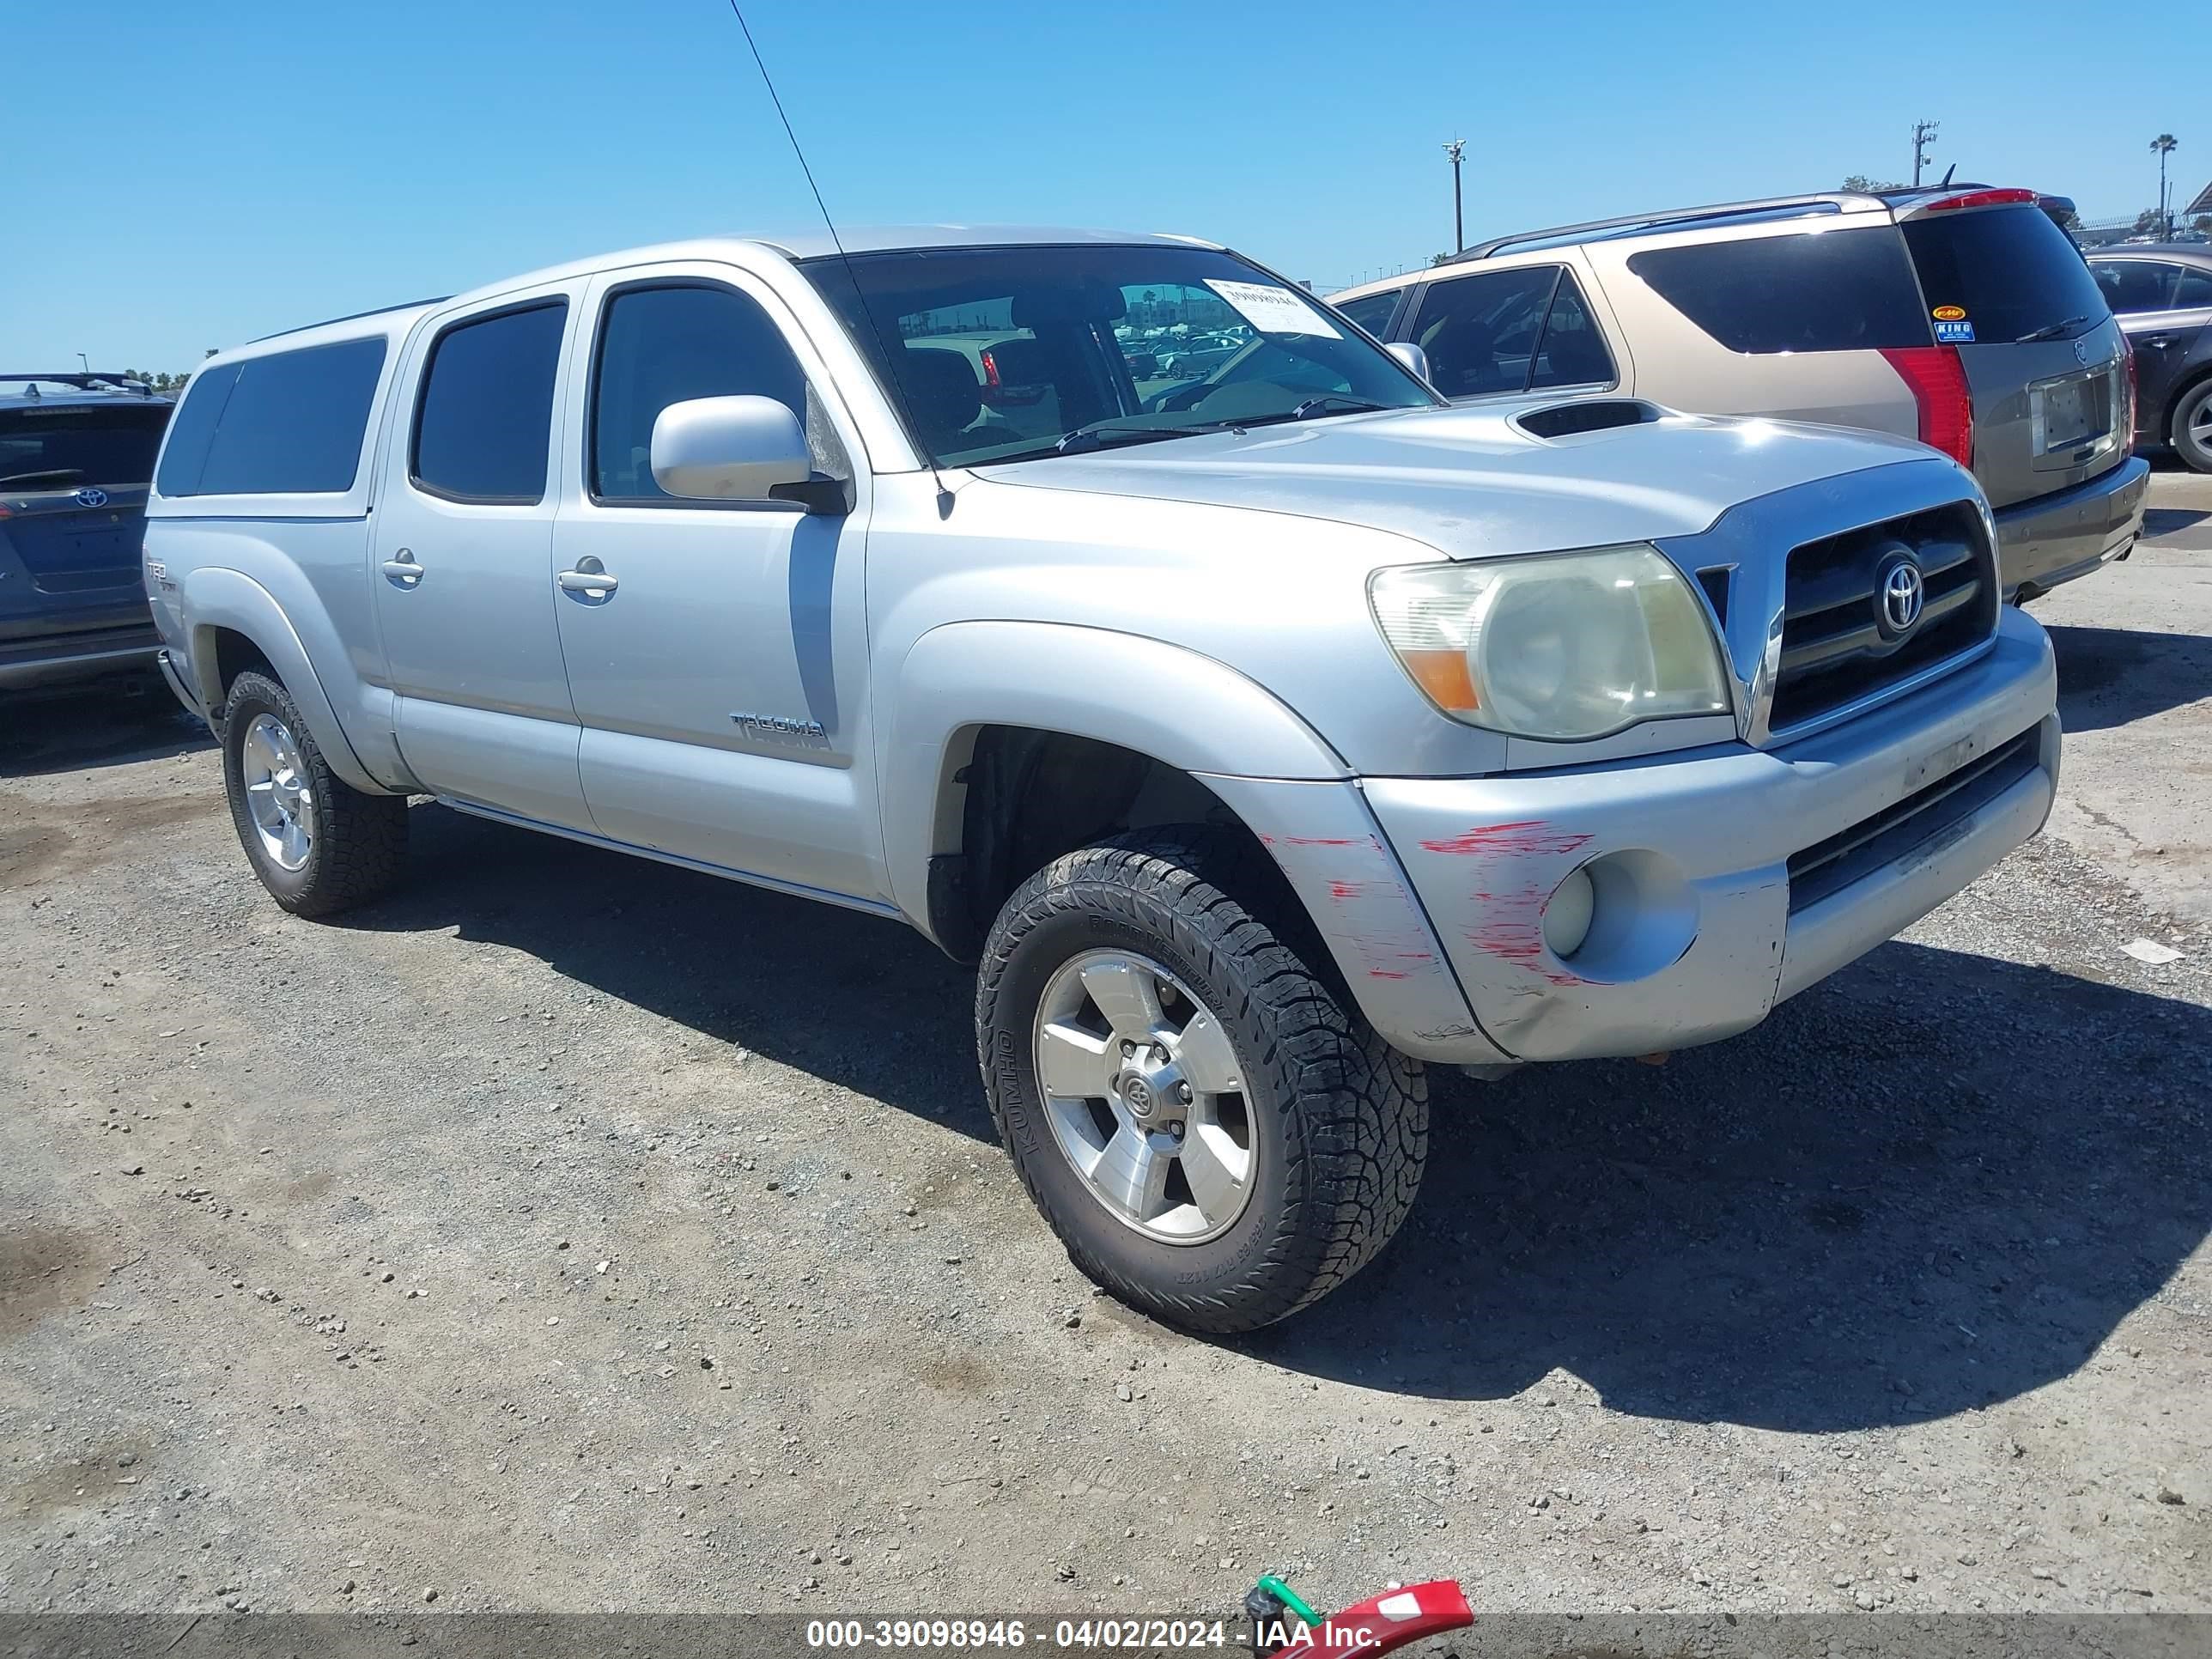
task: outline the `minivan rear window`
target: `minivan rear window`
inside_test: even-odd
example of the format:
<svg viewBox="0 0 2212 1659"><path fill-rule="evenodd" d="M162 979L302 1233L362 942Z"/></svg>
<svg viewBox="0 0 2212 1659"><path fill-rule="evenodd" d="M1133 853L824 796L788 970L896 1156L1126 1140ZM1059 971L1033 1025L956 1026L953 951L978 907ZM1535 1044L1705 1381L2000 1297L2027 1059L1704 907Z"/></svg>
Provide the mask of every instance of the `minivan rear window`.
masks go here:
<svg viewBox="0 0 2212 1659"><path fill-rule="evenodd" d="M287 494L343 494L354 485L374 396L388 352L388 340L380 336L256 356L204 371L192 380L162 453L155 483L161 495Z"/></svg>
<svg viewBox="0 0 2212 1659"><path fill-rule="evenodd" d="M1962 308L1974 343L2014 343L2029 337L2067 340L2106 321L2110 313L2106 301L2071 239L2039 207L2025 206L1930 213L1906 222L1903 232L1929 307Z"/></svg>
<svg viewBox="0 0 2212 1659"><path fill-rule="evenodd" d="M1629 256L1629 270L1712 338L1730 350L1748 354L1893 349L1929 345L1932 332L1896 228L1887 224L1863 228L1831 229L1644 250Z"/></svg>

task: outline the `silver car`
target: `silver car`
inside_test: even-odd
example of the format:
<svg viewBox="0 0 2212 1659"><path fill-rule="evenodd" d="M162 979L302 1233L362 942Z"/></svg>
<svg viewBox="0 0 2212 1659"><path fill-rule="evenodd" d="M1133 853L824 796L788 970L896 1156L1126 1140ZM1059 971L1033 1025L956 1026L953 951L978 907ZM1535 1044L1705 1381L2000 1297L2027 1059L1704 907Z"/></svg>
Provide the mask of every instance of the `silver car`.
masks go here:
<svg viewBox="0 0 2212 1659"><path fill-rule="evenodd" d="M2032 191L1969 185L1873 193L1839 191L1636 216L1503 237L1472 247L1442 266L1346 290L1334 303L1378 338L1420 344L1437 386L1455 400L1608 391L1689 410L1828 422L1915 436L1972 468L1996 514L2006 596L2023 601L2126 555L2140 531L2148 465L2131 457L2133 374L2126 344L2080 253Z"/></svg>
<svg viewBox="0 0 2212 1659"><path fill-rule="evenodd" d="M717 239L615 254L226 351L198 369L158 460L145 574L176 691L215 725L244 854L276 903L308 916L372 902L405 872L409 798L908 923L978 971L975 1030L981 1080L1023 1181L1083 1272L1160 1318L1206 1331L1250 1329L1311 1303L1370 1260L1408 1213L1427 1150L1426 1064L1504 1066L1659 1050L1731 1036L1927 912L2036 831L2051 805L2060 749L2051 646L2032 618L1998 603L1993 528L1971 476L1934 452L1893 436L1540 398L1454 410L1386 350L1267 269L1194 238L937 227L775 243ZM1140 328L1228 326L1252 336L1221 378L1146 387L1131 370ZM872 1029L859 1006L793 1008L780 1018Z"/></svg>

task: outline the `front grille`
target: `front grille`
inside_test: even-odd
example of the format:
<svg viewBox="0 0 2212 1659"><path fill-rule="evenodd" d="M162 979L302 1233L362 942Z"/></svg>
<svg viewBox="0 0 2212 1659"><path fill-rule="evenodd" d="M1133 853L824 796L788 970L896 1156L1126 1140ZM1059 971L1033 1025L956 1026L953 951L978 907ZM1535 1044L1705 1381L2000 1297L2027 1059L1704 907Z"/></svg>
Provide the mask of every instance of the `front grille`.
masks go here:
<svg viewBox="0 0 2212 1659"><path fill-rule="evenodd" d="M1790 882L1790 909L1792 914L1818 902L1956 826L2033 770L2039 762L2040 727L2036 726L1971 760L1940 779L1846 830L1791 855L1787 862Z"/></svg>
<svg viewBox="0 0 2212 1659"><path fill-rule="evenodd" d="M1993 556L1981 515L1971 503L1957 502L1800 545L1788 555L1781 657L1767 725L1775 735L1902 682L1984 641L1995 629L1998 600ZM1879 590L1885 574L1905 554L1918 568L1924 583L1924 606L1917 624L1899 635L1884 625Z"/></svg>

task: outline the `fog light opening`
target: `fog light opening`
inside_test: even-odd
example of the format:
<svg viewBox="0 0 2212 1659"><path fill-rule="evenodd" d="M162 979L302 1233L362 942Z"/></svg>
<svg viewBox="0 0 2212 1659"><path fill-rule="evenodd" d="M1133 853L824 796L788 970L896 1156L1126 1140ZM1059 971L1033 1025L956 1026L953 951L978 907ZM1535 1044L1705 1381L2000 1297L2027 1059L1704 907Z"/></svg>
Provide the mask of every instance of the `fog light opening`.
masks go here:
<svg viewBox="0 0 2212 1659"><path fill-rule="evenodd" d="M1544 944L1554 957L1563 960L1571 958L1588 938L1594 914L1595 898L1594 885L1586 868L1577 868L1563 880L1547 900L1540 919Z"/></svg>

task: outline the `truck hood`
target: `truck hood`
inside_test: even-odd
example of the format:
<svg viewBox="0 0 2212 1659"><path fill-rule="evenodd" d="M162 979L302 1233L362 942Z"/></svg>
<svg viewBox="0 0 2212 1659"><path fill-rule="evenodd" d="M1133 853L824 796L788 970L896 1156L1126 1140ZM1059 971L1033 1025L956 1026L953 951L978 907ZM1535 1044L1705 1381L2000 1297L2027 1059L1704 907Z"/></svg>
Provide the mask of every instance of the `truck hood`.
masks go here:
<svg viewBox="0 0 2212 1659"><path fill-rule="evenodd" d="M1759 419L1702 417L1640 406L1650 419L1562 437L1537 437L1517 422L1556 403L1397 411L1198 435L1139 447L988 467L975 475L994 483L1200 503L1339 520L1404 534L1456 558L1547 550L1697 534L1739 502L1820 479L1901 462L1938 459L1917 443L1883 434ZM1973 487L1961 471L1961 495Z"/></svg>

